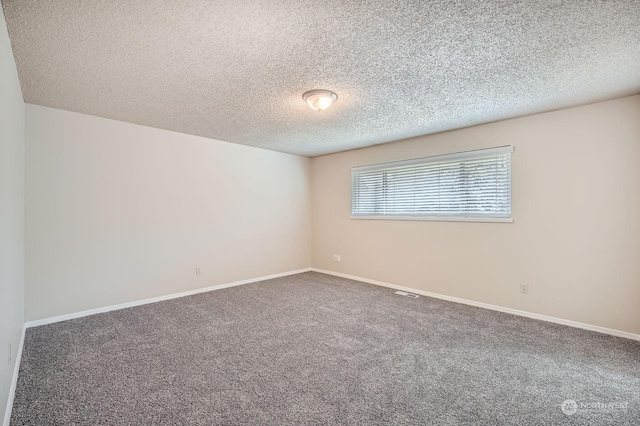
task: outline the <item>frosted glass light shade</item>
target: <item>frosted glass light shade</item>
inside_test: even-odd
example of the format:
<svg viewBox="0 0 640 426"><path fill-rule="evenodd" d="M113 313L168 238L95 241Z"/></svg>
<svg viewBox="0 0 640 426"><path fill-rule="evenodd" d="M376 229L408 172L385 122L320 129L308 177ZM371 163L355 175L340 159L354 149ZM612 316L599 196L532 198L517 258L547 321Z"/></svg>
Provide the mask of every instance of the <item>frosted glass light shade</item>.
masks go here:
<svg viewBox="0 0 640 426"><path fill-rule="evenodd" d="M322 111L326 109L332 105L338 98L337 94L333 92L326 90L317 89L309 91L303 94L303 98L311 108L317 111Z"/></svg>

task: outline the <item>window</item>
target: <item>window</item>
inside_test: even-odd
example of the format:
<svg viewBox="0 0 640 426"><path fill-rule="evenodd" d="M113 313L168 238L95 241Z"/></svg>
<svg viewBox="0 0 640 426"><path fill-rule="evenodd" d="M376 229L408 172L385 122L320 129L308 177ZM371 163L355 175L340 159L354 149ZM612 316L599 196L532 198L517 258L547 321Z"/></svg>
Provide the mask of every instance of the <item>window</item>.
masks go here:
<svg viewBox="0 0 640 426"><path fill-rule="evenodd" d="M352 219L391 219L485 221L511 221L511 160L512 146L501 147L379 164L352 168Z"/></svg>

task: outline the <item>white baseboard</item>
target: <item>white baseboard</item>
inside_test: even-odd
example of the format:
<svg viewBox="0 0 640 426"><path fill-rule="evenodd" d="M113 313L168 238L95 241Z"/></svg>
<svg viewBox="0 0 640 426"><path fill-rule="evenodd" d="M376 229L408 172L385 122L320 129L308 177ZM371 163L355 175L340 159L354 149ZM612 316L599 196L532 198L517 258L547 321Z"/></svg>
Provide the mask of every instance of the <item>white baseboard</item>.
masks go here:
<svg viewBox="0 0 640 426"><path fill-rule="evenodd" d="M236 286L312 271L359 281L380 286L401 290L435 298L482 308L569 326L634 340L640 341L640 335L632 333L574 321L519 310L430 292L370 279L332 271L316 268L306 268L304 269L296 270L238 281L167 295L109 306L73 313L26 322L25 328L29 328L111 311L153 303ZM19 351L22 351L22 340Z"/></svg>
<svg viewBox="0 0 640 426"><path fill-rule="evenodd" d="M17 353L16 353L14 370L10 387L7 402L4 419L3 422L3 426L9 426L10 422L11 415L17 384L18 377L19 373L21 360L25 337L26 325L23 325L19 344Z"/></svg>
<svg viewBox="0 0 640 426"><path fill-rule="evenodd" d="M418 294L430 297L463 304L506 313L554 323L587 330L638 341L640 341L640 335L632 333L598 326L569 320L538 314L470 300L420 290L379 281L316 268L312 268L313 271L326 274L354 280L376 285L395 289Z"/></svg>
<svg viewBox="0 0 640 426"><path fill-rule="evenodd" d="M296 270L259 277L197 289L166 295L114 305L107 306L79 312L30 321L25 324L27 328L39 326L63 321L92 315L117 310L148 304L173 299L192 295L236 286L277 278L311 271L311 268Z"/></svg>

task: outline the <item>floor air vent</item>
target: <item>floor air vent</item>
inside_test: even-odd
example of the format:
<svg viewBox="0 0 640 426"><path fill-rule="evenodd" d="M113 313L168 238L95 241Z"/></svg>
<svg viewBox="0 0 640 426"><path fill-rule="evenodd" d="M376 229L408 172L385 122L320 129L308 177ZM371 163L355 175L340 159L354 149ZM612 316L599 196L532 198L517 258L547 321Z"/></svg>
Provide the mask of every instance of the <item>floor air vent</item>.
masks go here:
<svg viewBox="0 0 640 426"><path fill-rule="evenodd" d="M418 298L419 296L419 295L402 291L395 291L395 294L400 295L406 297L414 298Z"/></svg>

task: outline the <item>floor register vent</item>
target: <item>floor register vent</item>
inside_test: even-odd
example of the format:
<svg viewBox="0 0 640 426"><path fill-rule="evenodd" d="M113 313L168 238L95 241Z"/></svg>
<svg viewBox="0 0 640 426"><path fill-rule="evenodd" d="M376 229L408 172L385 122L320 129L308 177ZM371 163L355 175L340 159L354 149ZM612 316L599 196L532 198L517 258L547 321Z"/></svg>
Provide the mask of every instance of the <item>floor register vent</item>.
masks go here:
<svg viewBox="0 0 640 426"><path fill-rule="evenodd" d="M402 291L395 291L395 295L396 294L406 297L413 298L418 298L419 296L419 295Z"/></svg>

